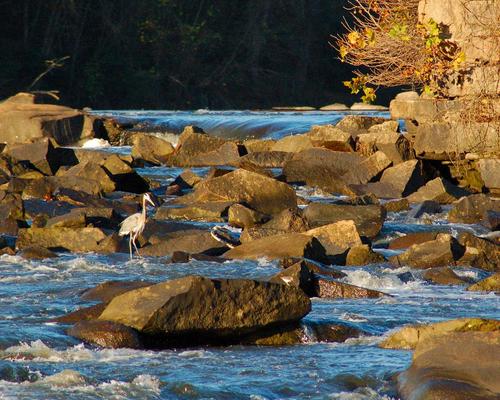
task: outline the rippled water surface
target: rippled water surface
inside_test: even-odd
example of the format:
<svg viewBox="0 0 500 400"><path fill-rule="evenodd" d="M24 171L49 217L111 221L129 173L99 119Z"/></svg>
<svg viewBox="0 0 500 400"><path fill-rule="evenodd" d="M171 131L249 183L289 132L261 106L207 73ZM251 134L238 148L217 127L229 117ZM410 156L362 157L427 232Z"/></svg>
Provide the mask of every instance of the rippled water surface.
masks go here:
<svg viewBox="0 0 500 400"><path fill-rule="evenodd" d="M76 255L61 254L59 258L46 261L27 261L17 256L0 256L0 399L289 399L390 399L394 394L391 375L408 367L411 360L411 352L379 349L376 344L392 329L408 323L437 321L466 316L500 318L500 298L496 295L467 292L463 287L430 285L422 281L421 272L406 268L392 269L387 263L363 267L339 267L346 273L345 282L383 291L394 296L380 299L336 300L313 299L313 308L306 320L345 323L361 329L367 334L340 344L318 343L312 335L303 345L276 347L236 346L225 348L197 348L156 352L123 349L119 350L100 349L86 345L64 334L67 326L49 322L52 318L93 303L78 299L82 290L108 280L142 280L159 281L195 274L217 277L265 279L278 271L277 263L266 261L228 261L222 264L198 261L182 264L166 264L167 258L150 258L129 260L125 253L107 256L91 254ZM378 244L408 232L441 229L455 234L464 229L480 234L484 233L479 226L451 225L446 222L445 214L418 220L407 220L406 213L389 214ZM139 172L168 181L180 173L181 169L147 168ZM332 197L304 188L297 188L301 195L323 201L333 201ZM482 271L457 269L458 273L477 280L485 276ZM390 251L379 249L383 254L390 255Z"/></svg>

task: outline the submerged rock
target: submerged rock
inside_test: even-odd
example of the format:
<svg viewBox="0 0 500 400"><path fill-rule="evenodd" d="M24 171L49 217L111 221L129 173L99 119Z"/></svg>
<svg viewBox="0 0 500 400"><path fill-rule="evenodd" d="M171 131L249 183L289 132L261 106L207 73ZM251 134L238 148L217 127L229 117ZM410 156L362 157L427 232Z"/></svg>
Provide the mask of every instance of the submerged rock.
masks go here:
<svg viewBox="0 0 500 400"><path fill-rule="evenodd" d="M224 279L218 280L195 276L186 277L164 282L144 288L137 289L115 297L100 316L99 321L111 321L126 325L150 336L162 344L182 343L192 345L207 343L220 343L236 341L247 335L279 326L286 326L298 321L311 310L311 302L301 290L291 286L242 279L228 280Z"/></svg>
<svg viewBox="0 0 500 400"><path fill-rule="evenodd" d="M500 332L500 321L491 319L470 318L457 319L428 324L421 324L411 325L400 328L379 344L380 347L390 349L415 349L417 345L433 337L444 336L452 332Z"/></svg>
<svg viewBox="0 0 500 400"><path fill-rule="evenodd" d="M472 285L467 288L468 291L478 291L493 292L500 293L500 273L495 273L489 277L482 280Z"/></svg>
<svg viewBox="0 0 500 400"><path fill-rule="evenodd" d="M32 247L28 247L24 248L21 252L17 253L22 257L26 259L37 259L39 260L51 258L57 258L58 256L57 254L43 247L37 246L30 246Z"/></svg>

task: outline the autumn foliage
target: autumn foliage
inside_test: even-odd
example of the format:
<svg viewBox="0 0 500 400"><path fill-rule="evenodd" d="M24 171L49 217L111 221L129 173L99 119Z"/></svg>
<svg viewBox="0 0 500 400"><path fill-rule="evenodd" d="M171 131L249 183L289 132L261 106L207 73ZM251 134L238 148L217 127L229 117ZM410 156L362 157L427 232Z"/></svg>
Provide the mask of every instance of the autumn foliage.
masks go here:
<svg viewBox="0 0 500 400"><path fill-rule="evenodd" d="M439 25L433 19L423 24L418 21L418 0L351 0L348 9L354 19L351 24L345 23L346 33L335 38L334 46L337 48L342 61L362 69L355 70L353 79L343 83L355 94L362 93L363 102L373 102L376 97L376 91L379 86L410 86L435 96L442 96L446 78L461 69L465 60L464 54L454 42L447 40Z"/></svg>

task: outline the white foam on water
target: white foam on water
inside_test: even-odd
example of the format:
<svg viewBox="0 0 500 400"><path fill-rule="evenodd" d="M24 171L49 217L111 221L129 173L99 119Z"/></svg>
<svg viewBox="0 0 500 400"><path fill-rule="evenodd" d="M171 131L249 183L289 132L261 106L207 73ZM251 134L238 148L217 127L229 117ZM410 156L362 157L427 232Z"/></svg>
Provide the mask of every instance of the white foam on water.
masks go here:
<svg viewBox="0 0 500 400"><path fill-rule="evenodd" d="M178 357L193 358L207 358L207 352L203 350L186 350L188 351L183 351L178 354L180 356Z"/></svg>
<svg viewBox="0 0 500 400"><path fill-rule="evenodd" d="M327 397L330 399L335 400L390 400L394 399L385 395L382 396L372 389L367 387L362 388L358 388L352 392L342 392L331 394Z"/></svg>
<svg viewBox="0 0 500 400"><path fill-rule="evenodd" d="M423 282L416 281L412 281L405 283L400 280L396 274L383 274L380 276L365 270L360 269L358 270L343 269L342 272L346 273L347 277L343 278L343 281L350 284L370 289L385 291L402 291L413 290L421 286Z"/></svg>
<svg viewBox="0 0 500 400"><path fill-rule="evenodd" d="M157 377L147 374L137 375L132 381L128 382L113 380L107 382L91 384L87 380L87 378L78 372L73 370L64 370L53 375L44 377L34 382L25 381L20 383L4 381L0 381L0 400L23 398L51 398L50 392L54 392L54 397L61 398L64 396L70 398L77 393L86 393L96 398L123 399L157 399L161 392L161 383Z"/></svg>
<svg viewBox="0 0 500 400"><path fill-rule="evenodd" d="M102 148L111 147L110 143L107 140L96 138L86 141L82 146L82 148Z"/></svg>
<svg viewBox="0 0 500 400"><path fill-rule="evenodd" d="M53 386L66 387L79 386L87 384L87 378L78 372L73 370L64 370L60 372L43 378L39 381Z"/></svg>
<svg viewBox="0 0 500 400"><path fill-rule="evenodd" d="M339 318L339 319L350 322L364 322L368 321L368 319L360 315L352 313L343 313Z"/></svg>
<svg viewBox="0 0 500 400"><path fill-rule="evenodd" d="M62 350L53 349L40 340L36 340L29 343L22 342L16 346L12 346L4 350L0 350L0 359L6 359L21 362L27 361L60 363L61 362L73 362L90 361L107 363L106 362L126 361L135 358L146 357L155 358L160 356L153 352L128 349L106 349L94 350L86 348L82 343L69 348Z"/></svg>

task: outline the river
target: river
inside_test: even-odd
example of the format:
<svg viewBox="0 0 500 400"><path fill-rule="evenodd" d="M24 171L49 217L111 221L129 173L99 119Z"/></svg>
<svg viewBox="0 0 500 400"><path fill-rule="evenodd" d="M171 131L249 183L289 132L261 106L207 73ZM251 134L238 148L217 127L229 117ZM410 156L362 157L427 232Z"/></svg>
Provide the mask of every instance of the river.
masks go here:
<svg viewBox="0 0 500 400"><path fill-rule="evenodd" d="M113 350L87 346L64 334L67 326L48 322L52 318L93 303L78 299L82 290L108 280L131 280L138 279L158 281L195 274L213 277L265 279L279 270L277 263L266 261L228 261L222 264L200 261L168 265L165 258L128 259L128 255L60 254L59 258L43 261L27 261L18 256L0 256L0 399L359 399L391 399L394 395L393 375L409 366L412 352L380 349L376 346L391 330L409 323L433 322L460 317L479 317L500 318L500 296L467 292L464 287L431 285L425 282L420 271L405 268L393 269L387 263L360 267L338 267L347 274L345 282L383 291L394 296L380 299L337 300L313 299L313 308L305 321L327 321L348 324L363 330L367 334L340 344L318 343L311 334L303 345L277 347L235 346L224 348L195 348L163 351ZM161 131L178 131L185 122L198 124L211 133L228 136L233 126L240 127L235 136L277 137L306 130L313 124L333 123L343 116L338 113L260 113L240 112L212 113L149 112L127 111L107 114L155 125ZM425 220L406 219L406 212L390 213L375 247L385 255L394 254L382 248L385 241L408 232L441 229L456 235L463 230L484 233L480 226L449 224L444 213ZM175 168L156 167L140 169L140 173L169 182L182 171ZM306 188L296 187L301 195L327 202L336 199ZM456 268L456 273L476 279L486 276L481 270ZM262 130L252 131L251 126L260 126ZM111 151L128 152L128 147Z"/></svg>

